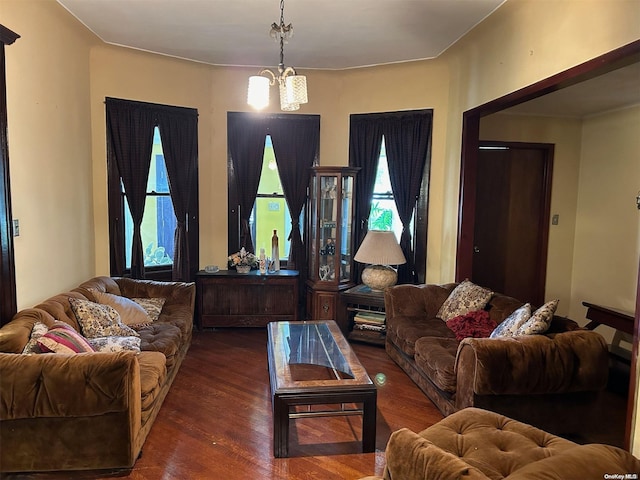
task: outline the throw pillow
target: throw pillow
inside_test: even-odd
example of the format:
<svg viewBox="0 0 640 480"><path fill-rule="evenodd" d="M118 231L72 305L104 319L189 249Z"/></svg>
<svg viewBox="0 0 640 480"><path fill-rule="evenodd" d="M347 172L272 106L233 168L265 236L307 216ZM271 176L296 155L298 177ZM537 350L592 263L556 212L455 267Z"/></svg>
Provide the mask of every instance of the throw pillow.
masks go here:
<svg viewBox="0 0 640 480"><path fill-rule="evenodd" d="M35 322L32 328L29 340L23 349L22 354L37 354L42 353L42 349L40 347L37 340L49 331L47 325L41 322Z"/></svg>
<svg viewBox="0 0 640 480"><path fill-rule="evenodd" d="M68 354L87 352L93 352L94 350L84 337L73 329L70 325L65 324L61 322L57 322L56 324L38 339L38 344L43 352L48 352Z"/></svg>
<svg viewBox="0 0 640 480"><path fill-rule="evenodd" d="M103 305L86 300L70 297L69 300L72 310L81 327L83 335L89 338L112 336L140 336L137 332L121 322L120 316L114 308L107 305Z"/></svg>
<svg viewBox="0 0 640 480"><path fill-rule="evenodd" d="M465 338L487 338L496 327L496 323L490 318L489 312L482 310L474 311L468 313L451 319L446 322L447 327L453 331L456 335L456 339L460 341Z"/></svg>
<svg viewBox="0 0 640 480"><path fill-rule="evenodd" d="M119 313L121 321L126 325L136 325L145 323L149 321L148 313L137 303L126 297L90 289L91 292L98 303L104 305L108 305L114 308Z"/></svg>
<svg viewBox="0 0 640 480"><path fill-rule="evenodd" d="M108 337L101 337L90 339L88 339L89 344L98 352L110 352L131 351L140 352L141 337L131 336L110 336Z"/></svg>
<svg viewBox="0 0 640 480"><path fill-rule="evenodd" d="M132 298L132 300L141 306L147 313L152 322L156 321L159 317L166 299L164 298Z"/></svg>
<svg viewBox="0 0 640 480"><path fill-rule="evenodd" d="M531 304L526 303L510 314L504 321L499 324L491 334L490 338L515 337L517 331L531 316Z"/></svg>
<svg viewBox="0 0 640 480"><path fill-rule="evenodd" d="M548 330L560 300L556 299L546 303L535 311L525 323L519 327L516 333L517 336L524 335L542 334Z"/></svg>
<svg viewBox="0 0 640 480"><path fill-rule="evenodd" d="M489 289L477 285L467 280L461 283L452 291L439 310L437 317L446 322L446 321L458 316L463 315L472 311L482 310L493 296L493 292Z"/></svg>

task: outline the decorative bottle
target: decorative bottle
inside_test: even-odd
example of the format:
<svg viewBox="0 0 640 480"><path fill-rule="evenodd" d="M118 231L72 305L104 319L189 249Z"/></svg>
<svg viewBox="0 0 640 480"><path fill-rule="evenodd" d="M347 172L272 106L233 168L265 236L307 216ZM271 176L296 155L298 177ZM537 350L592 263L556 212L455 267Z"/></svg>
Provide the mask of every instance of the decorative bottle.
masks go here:
<svg viewBox="0 0 640 480"><path fill-rule="evenodd" d="M274 229L272 239L272 253L273 271L279 271L280 269L279 243L278 242L277 230Z"/></svg>
<svg viewBox="0 0 640 480"><path fill-rule="evenodd" d="M266 262L265 249L261 247L260 251L259 260L259 268L260 272L262 275L266 274Z"/></svg>

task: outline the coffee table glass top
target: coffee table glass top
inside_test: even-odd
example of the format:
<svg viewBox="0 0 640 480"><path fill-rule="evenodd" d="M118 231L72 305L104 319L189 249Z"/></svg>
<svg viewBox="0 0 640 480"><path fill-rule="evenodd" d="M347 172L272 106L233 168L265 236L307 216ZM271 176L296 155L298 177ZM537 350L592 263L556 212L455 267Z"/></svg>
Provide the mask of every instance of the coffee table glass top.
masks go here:
<svg viewBox="0 0 640 480"><path fill-rule="evenodd" d="M331 321L308 321L304 322L273 322L268 325L270 358L275 371L275 384L271 386L276 391L309 387L317 388L343 386L352 388L356 386L369 386L373 383L357 358L335 322Z"/></svg>

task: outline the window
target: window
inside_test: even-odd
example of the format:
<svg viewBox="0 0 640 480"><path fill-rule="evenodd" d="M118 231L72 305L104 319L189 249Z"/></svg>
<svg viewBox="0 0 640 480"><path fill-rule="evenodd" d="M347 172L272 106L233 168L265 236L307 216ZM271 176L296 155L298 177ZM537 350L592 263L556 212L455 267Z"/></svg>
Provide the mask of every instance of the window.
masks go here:
<svg viewBox="0 0 640 480"><path fill-rule="evenodd" d="M369 216L368 227L369 230L393 230L398 240L402 232L402 226L395 202L391 185L385 147L384 137L382 138L381 150L378 162Z"/></svg>
<svg viewBox="0 0 640 480"><path fill-rule="evenodd" d="M197 110L193 109L110 98L105 100L107 121L107 154L110 254L110 272L112 276L127 276L160 280L193 281L198 267L198 187Z"/></svg>
<svg viewBox="0 0 640 480"><path fill-rule="evenodd" d="M156 125L154 132L153 148L147 186L145 206L141 230L145 267L172 266L174 254L174 234L176 227L176 218L169 190L168 179L159 129ZM125 252L126 256L125 265L127 269L131 269L131 255L133 236L133 222L123 186L121 181L121 191L125 222Z"/></svg>
<svg viewBox="0 0 640 480"><path fill-rule="evenodd" d="M277 231L279 242L279 251L281 260L286 261L289 254L290 243L289 238L291 230L291 219L289 210L285 197L272 145L271 136L267 134L265 142L265 147L258 191L250 219L252 236L255 240L255 247L257 252L264 248L267 256L271 258L271 245L273 230Z"/></svg>
<svg viewBox="0 0 640 480"><path fill-rule="evenodd" d="M407 262L398 269L399 283L424 283L426 270L426 250L431 137L433 110L427 110L365 114L351 114L350 119L350 132L349 165L360 169L357 177L356 200L356 221L354 227L356 231L356 242L363 241L367 229L394 230Z"/></svg>

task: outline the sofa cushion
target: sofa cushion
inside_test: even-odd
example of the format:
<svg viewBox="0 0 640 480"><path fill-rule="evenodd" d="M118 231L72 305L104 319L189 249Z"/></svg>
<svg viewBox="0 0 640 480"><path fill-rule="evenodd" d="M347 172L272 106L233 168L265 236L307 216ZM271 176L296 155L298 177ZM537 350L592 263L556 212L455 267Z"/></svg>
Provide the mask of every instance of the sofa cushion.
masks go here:
<svg viewBox="0 0 640 480"><path fill-rule="evenodd" d="M97 303L110 306L116 310L119 313L121 321L126 325L135 325L147 323L150 319L145 309L140 305L134 301L125 297L95 290L91 291Z"/></svg>
<svg viewBox="0 0 640 480"><path fill-rule="evenodd" d="M416 364L435 385L442 390L449 393L455 393L456 389L456 383L455 360L459 342L455 338L423 337L415 341L415 360Z"/></svg>
<svg viewBox="0 0 640 480"><path fill-rule="evenodd" d="M89 344L97 351L102 352L110 352L129 351L140 352L140 347L141 341L140 337L130 336L110 336L108 337L100 337L88 339Z"/></svg>
<svg viewBox="0 0 640 480"><path fill-rule="evenodd" d="M495 328L496 324L490 317L488 312L484 310L470 312L466 314L455 317L446 322L447 327L453 331L457 340L459 341L465 338L488 338Z"/></svg>
<svg viewBox="0 0 640 480"><path fill-rule="evenodd" d="M527 321L517 329L516 336L523 335L541 334L546 332L549 328L558 304L559 300L556 299L546 303L535 311Z"/></svg>
<svg viewBox="0 0 640 480"><path fill-rule="evenodd" d="M153 411L152 407L166 380L167 372L166 361L165 356L158 352L141 352L138 356L140 368L141 401L142 413L142 424L144 424L148 418L149 414Z"/></svg>
<svg viewBox="0 0 640 480"><path fill-rule="evenodd" d="M450 319L469 312L484 309L494 293L491 290L477 285L467 280L465 280L456 287L447 298L438 311L437 317L441 319L445 322Z"/></svg>
<svg viewBox="0 0 640 480"><path fill-rule="evenodd" d="M87 340L70 326L62 322L56 322L52 328L51 328L36 341L43 352L49 352L67 354L89 352L93 352L94 350Z"/></svg>
<svg viewBox="0 0 640 480"><path fill-rule="evenodd" d="M120 316L116 310L108 305L103 305L86 300L70 297L69 302L84 335L89 338L112 336L138 336L137 332L121 322Z"/></svg>
<svg viewBox="0 0 640 480"><path fill-rule="evenodd" d="M527 303L517 309L495 328L493 332L491 333L490 338L514 337L521 326L524 325L531 316L531 305Z"/></svg>
<svg viewBox="0 0 640 480"><path fill-rule="evenodd" d="M387 325L387 340L392 342L401 350L406 354L413 357L415 353L415 344L418 339L426 335L435 336L446 338L455 338L455 334L440 319L434 318L396 317L393 322Z"/></svg>
<svg viewBox="0 0 640 480"><path fill-rule="evenodd" d="M179 328L173 325L166 323L154 323L139 330L141 340L140 346L142 351L154 351L162 353L166 358L167 368L171 368L175 361L175 357L179 350L181 344L182 334Z"/></svg>
<svg viewBox="0 0 640 480"><path fill-rule="evenodd" d="M613 446L598 444L580 445L565 451L558 455L552 456L527 465L514 472L509 478L510 480L561 479L573 478L578 479L612 479L637 478L637 474L640 473L640 461L628 452Z"/></svg>

